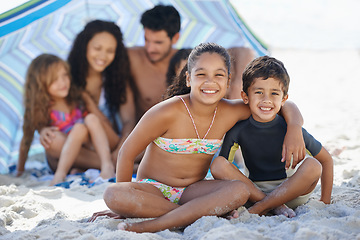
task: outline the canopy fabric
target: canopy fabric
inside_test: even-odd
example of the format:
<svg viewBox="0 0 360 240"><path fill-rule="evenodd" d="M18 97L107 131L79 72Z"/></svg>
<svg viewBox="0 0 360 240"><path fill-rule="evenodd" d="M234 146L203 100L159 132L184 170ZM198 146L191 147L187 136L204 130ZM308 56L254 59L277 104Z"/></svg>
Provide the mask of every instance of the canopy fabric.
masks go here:
<svg viewBox="0 0 360 240"><path fill-rule="evenodd" d="M32 59L43 53L52 53L66 59L72 43L76 35L81 31L88 21L98 19L113 21L119 25L124 35L125 45L129 47L144 44L143 31L140 21L141 13L157 4L172 5L178 10L181 16L182 25L178 42L175 48L193 47L202 42L215 42L225 47L240 46L247 46L253 48L259 56L267 54L266 46L254 36L234 9L228 0L135 0L129 1L123 0L31 0L20 6L0 15L0 162L0 173L9 173L9 166L17 162L19 144L22 136L23 106L22 99L26 70ZM40 144L36 135L30 151L29 155L44 151Z"/></svg>

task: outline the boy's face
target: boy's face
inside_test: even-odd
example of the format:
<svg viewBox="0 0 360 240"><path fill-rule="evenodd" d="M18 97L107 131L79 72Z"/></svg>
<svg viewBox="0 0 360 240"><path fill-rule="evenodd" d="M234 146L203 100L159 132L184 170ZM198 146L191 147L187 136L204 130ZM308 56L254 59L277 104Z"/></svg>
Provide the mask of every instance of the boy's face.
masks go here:
<svg viewBox="0 0 360 240"><path fill-rule="evenodd" d="M265 80L262 78L256 78L253 83L248 90L248 94L242 91L241 95L245 103L249 105L252 115L255 120L259 122L268 122L273 120L284 104L288 97L288 95L284 96L282 88L283 87L280 81L273 78L269 78Z"/></svg>

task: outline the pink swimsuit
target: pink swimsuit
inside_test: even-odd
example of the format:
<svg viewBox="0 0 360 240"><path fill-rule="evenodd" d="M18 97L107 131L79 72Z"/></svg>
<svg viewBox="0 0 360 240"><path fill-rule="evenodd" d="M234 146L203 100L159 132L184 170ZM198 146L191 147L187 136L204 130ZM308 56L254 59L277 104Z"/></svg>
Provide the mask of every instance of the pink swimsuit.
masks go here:
<svg viewBox="0 0 360 240"><path fill-rule="evenodd" d="M76 123L83 123L85 119L83 119L86 115L86 113L83 113L79 108L75 108L69 113L67 113L55 110L52 110L50 114L50 122L51 126L57 126L61 132L68 134L72 128L75 124Z"/></svg>

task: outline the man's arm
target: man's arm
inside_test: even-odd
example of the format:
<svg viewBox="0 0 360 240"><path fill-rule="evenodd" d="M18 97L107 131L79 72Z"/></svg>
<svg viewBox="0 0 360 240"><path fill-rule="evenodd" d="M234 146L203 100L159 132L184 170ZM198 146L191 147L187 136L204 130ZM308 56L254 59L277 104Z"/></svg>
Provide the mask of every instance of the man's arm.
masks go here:
<svg viewBox="0 0 360 240"><path fill-rule="evenodd" d="M283 146L282 157L282 161L286 161L285 166L287 170L290 167L295 168L295 167L300 161L304 159L306 152L305 145L302 133L303 118L299 110L295 104L290 101L286 101L284 105L281 109L281 114L284 118L287 124L287 132L284 141ZM290 166L292 157L293 159L292 166Z"/></svg>
<svg viewBox="0 0 360 240"><path fill-rule="evenodd" d="M230 86L227 93L226 97L229 99L241 99L242 81L242 74L244 70L248 63L254 59L255 57L254 51L252 49L244 47L236 47L232 48L229 48L228 51L230 55L232 60L231 65L231 72L232 76Z"/></svg>

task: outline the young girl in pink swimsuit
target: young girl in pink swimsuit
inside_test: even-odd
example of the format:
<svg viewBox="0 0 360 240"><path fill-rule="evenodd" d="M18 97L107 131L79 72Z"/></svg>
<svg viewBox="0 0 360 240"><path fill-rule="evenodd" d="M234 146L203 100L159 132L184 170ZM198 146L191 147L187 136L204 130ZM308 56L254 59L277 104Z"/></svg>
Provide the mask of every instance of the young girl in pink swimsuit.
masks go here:
<svg viewBox="0 0 360 240"><path fill-rule="evenodd" d="M123 36L119 27L113 22L98 20L94 20L87 23L83 29L76 36L68 56L68 61L71 71L72 84L82 90L86 91L94 104L87 106L89 111L95 114L101 121L107 135L112 153L112 160L115 166L118 152L124 140L130 133L135 125L135 107L132 92L129 85L130 75L130 67L127 52L123 42ZM63 145L64 138L50 127L42 129L40 133L40 141L46 151L46 155L49 162L57 162L61 153L61 147L53 148L52 142L57 141L59 145ZM76 160L85 162L89 159L100 159L97 153L91 149L82 147Z"/></svg>
<svg viewBox="0 0 360 240"><path fill-rule="evenodd" d="M240 100L228 100L224 99L231 78L230 71L230 57L224 48L215 44L210 43L199 45L193 49L188 60L186 78L180 77L173 87L171 97L148 110L126 140L119 152L116 173L117 182L109 186L104 193L104 201L111 210L93 214L91 221L102 215L127 218L154 218L154 219L133 223L122 222L118 225L119 229L137 232L155 232L167 229L174 229L187 226L203 216L223 216L228 214L235 218L237 214L236 209L246 203L250 194L247 187L241 181L213 180L204 180L215 152L220 148L223 136L237 121L248 118L250 114L248 107ZM301 129L302 118L296 107L292 104L285 106L285 117L290 125L297 124L299 129L291 128L295 132ZM146 151L138 169L137 182L131 182L132 167L136 156L146 148ZM304 148L300 147L296 152L302 152ZM294 135L292 138L292 145L294 145Z"/></svg>
<svg viewBox="0 0 360 240"><path fill-rule="evenodd" d="M85 108L89 103L89 97L84 97L88 100L84 103L83 96L87 93L82 93L74 86L71 83L68 64L64 61L56 56L48 54L42 54L33 60L28 69L25 86L25 106L23 130L24 134L21 142L17 170L19 175L23 172L29 148L31 144L35 130L39 130L47 126L54 126L67 138L61 150L60 158L56 164L49 162L50 168L55 171L54 177L50 185L54 185L63 181L71 168L75 167L83 169L90 168L97 168L101 169L100 177L105 178L112 178L115 174L115 170L111 160L109 144L106 134L98 117L91 113L86 113ZM83 145L89 147L94 147L100 157L101 163L91 158L86 162L75 161L80 150ZM58 145L56 141L53 141L54 146Z"/></svg>

